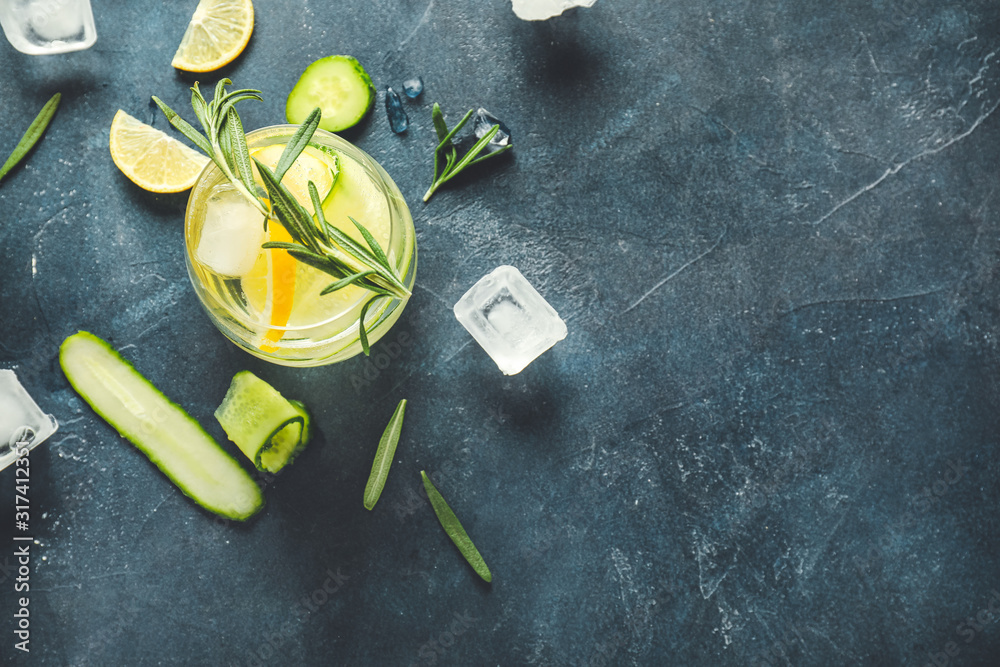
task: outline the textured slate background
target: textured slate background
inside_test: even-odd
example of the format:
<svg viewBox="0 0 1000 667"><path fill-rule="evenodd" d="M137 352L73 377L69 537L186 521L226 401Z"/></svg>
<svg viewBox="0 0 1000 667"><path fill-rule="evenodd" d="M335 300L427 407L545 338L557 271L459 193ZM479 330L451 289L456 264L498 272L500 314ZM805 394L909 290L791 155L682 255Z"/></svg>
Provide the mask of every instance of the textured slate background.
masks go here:
<svg viewBox="0 0 1000 667"><path fill-rule="evenodd" d="M247 51L222 73L265 92L266 102L244 108L248 128L280 122L286 93L307 63L334 52L357 55L380 88L419 73L427 84L404 137L389 133L382 106L347 137L382 162L413 206L420 256L417 290L407 312L373 357L306 371L267 366L227 343L201 312L183 267L183 196L157 196L138 190L115 169L106 150L108 127L118 107L164 128L148 104L151 93L185 109L190 78L168 64L195 4L94 0L100 41L88 53L31 59L0 43L0 152L6 153L48 95L62 90L64 104L40 147L0 187L0 359L63 424L56 438L31 454L34 551L31 580L32 653L14 656L10 571L0 572L1 657L14 664L65 665L496 665L860 665L997 664L1000 624L966 625L1000 589L998 263L1000 248L1000 8L994 0L600 2L542 25L520 22L504 1L257 2L257 27ZM212 414L234 372L249 368L314 409L321 435L292 469L266 484L267 509L248 526L223 525L196 507L73 395L57 367L58 342L81 327L104 336L224 442ZM571 335L517 377L505 378L454 319L449 307L479 277L501 263L516 264L567 320ZM453 122L470 106L486 106L513 127L516 151L423 204L434 140L428 108L437 100ZM442 533L420 489L418 470L431 470L495 573L492 587L480 583ZM410 399L403 441L379 507L368 514L360 502L375 443L397 400ZM1 473L0 543L11 545L13 473Z"/></svg>

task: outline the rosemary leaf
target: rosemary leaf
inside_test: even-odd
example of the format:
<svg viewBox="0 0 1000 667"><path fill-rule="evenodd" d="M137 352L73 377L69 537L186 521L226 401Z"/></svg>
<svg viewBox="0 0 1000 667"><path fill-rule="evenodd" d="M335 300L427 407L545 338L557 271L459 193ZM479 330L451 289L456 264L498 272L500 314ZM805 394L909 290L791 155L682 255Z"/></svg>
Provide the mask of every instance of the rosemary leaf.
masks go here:
<svg viewBox="0 0 1000 667"><path fill-rule="evenodd" d="M276 177L279 182L310 141L321 120L321 110L317 107L309 115L285 146L274 171Z"/></svg>
<svg viewBox="0 0 1000 667"><path fill-rule="evenodd" d="M221 153L227 166L230 171L238 176L238 172L236 167L232 150L232 145L231 136L229 130L229 126L227 122L223 122L217 130L218 135L217 139L219 152Z"/></svg>
<svg viewBox="0 0 1000 667"><path fill-rule="evenodd" d="M363 305L359 316L359 336L363 352L366 357L370 356L370 347L365 324L365 318L370 307L377 297L372 297Z"/></svg>
<svg viewBox="0 0 1000 667"><path fill-rule="evenodd" d="M225 94L225 86L229 85L233 82L228 78L222 78L217 82L212 101L208 104L209 116L216 116Z"/></svg>
<svg viewBox="0 0 1000 667"><path fill-rule="evenodd" d="M430 480L425 471L421 472L424 487L433 509L440 523L449 537L458 548L462 555L478 575L487 582L492 582L492 575L483 558L471 540L455 514Z"/></svg>
<svg viewBox="0 0 1000 667"><path fill-rule="evenodd" d="M377 273L374 271L366 271L350 275L329 285L320 292L321 297L348 286L364 279L371 275Z"/></svg>
<svg viewBox="0 0 1000 667"><path fill-rule="evenodd" d="M211 145L207 139L171 108L164 103L156 96L152 96L153 100L164 114L170 124L193 143L207 155L212 156L212 150Z"/></svg>
<svg viewBox="0 0 1000 667"><path fill-rule="evenodd" d="M452 139L462 127L466 124L473 114L473 110L471 108L453 129L439 143L438 150L446 146L446 141L449 145Z"/></svg>
<svg viewBox="0 0 1000 667"><path fill-rule="evenodd" d="M487 146L494 136L499 130L499 125L494 125L472 146L467 153L453 168L452 174L448 176L447 180L460 172Z"/></svg>
<svg viewBox="0 0 1000 667"><path fill-rule="evenodd" d="M216 113L219 118L224 118L236 103L246 100L253 100L262 101L261 91L250 89L243 89L236 91L232 91L226 94L221 102L216 109Z"/></svg>
<svg viewBox="0 0 1000 667"><path fill-rule="evenodd" d="M377 272L372 278L372 282L380 285L397 298L403 298L409 296L410 292L397 276L391 267L383 266L373 254L335 226L327 224L327 233L353 260L357 260L360 265L359 270L373 269Z"/></svg>
<svg viewBox="0 0 1000 667"><path fill-rule="evenodd" d="M486 160L490 158L501 154L513 146L509 144L496 150L487 153L473 160L469 164L469 166L477 164Z"/></svg>
<svg viewBox="0 0 1000 667"><path fill-rule="evenodd" d="M278 218L295 241L308 247L312 247L308 241L311 237L306 228L312 226L311 215L304 209L270 169L258 160L253 158L267 190L272 208Z"/></svg>
<svg viewBox="0 0 1000 667"><path fill-rule="evenodd" d="M200 91L198 86L198 82L195 82L191 89L192 93L191 104L197 118L199 122L207 132L211 125L208 105Z"/></svg>
<svg viewBox="0 0 1000 667"><path fill-rule="evenodd" d="M343 277L347 274L335 265L331 264L330 260L324 256L305 250L301 246L296 250L288 249L289 254L299 261L330 275L337 278Z"/></svg>
<svg viewBox="0 0 1000 667"><path fill-rule="evenodd" d="M307 184L307 187L315 215L314 220L315 224L314 229L318 237L328 242L328 237L325 231L326 225L326 221L318 191L314 182L310 180Z"/></svg>
<svg viewBox="0 0 1000 667"><path fill-rule="evenodd" d="M435 102L432 108L432 120L440 143L443 144L447 140L450 144L450 139L448 139L449 132L443 117L443 114L438 103Z"/></svg>
<svg viewBox="0 0 1000 667"><path fill-rule="evenodd" d="M236 168L235 170L245 185L252 191L257 187L253 175L248 148L242 123L237 113L227 113L227 127L231 146L230 150Z"/></svg>
<svg viewBox="0 0 1000 667"><path fill-rule="evenodd" d="M401 432L407 400L403 399L398 404L392 416L381 437L373 462L370 475L365 488L363 501L365 509L372 510L377 502L383 490L396 449Z"/></svg>
<svg viewBox="0 0 1000 667"><path fill-rule="evenodd" d="M354 224L362 235L378 262L383 266L391 271L391 266L385 253L372 234L354 218L349 216L349 220Z"/></svg>
<svg viewBox="0 0 1000 667"><path fill-rule="evenodd" d="M44 133L55 114L61 99L61 94L56 92L46 103L29 126L8 158L0 168L0 180L23 159Z"/></svg>

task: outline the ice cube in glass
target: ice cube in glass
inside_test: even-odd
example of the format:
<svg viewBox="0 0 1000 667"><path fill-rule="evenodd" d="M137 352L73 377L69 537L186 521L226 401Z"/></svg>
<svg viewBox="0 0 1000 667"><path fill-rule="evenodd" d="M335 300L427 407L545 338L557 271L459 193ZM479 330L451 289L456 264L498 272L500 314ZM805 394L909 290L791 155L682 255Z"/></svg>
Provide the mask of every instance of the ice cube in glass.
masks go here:
<svg viewBox="0 0 1000 667"><path fill-rule="evenodd" d="M264 217L238 190L226 184L214 190L206 203L205 221L195 253L196 258L203 264L221 276L238 277L248 273L254 266L260 253L262 244L265 240Z"/></svg>
<svg viewBox="0 0 1000 667"><path fill-rule="evenodd" d="M479 280L454 306L455 316L507 376L517 374L544 352L567 336L567 327L555 310L514 266L503 265Z"/></svg>
<svg viewBox="0 0 1000 667"><path fill-rule="evenodd" d="M54 417L43 412L20 383L15 372L11 370L0 369L0 470L14 462L19 456L19 450L30 450L52 435L56 430L58 425Z"/></svg>

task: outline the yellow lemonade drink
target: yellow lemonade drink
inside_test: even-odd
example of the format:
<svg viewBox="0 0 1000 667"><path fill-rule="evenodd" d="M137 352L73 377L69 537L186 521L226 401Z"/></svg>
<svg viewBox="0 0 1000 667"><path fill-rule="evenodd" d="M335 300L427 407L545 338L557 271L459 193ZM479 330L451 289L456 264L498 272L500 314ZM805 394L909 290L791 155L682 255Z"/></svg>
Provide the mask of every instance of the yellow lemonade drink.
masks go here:
<svg viewBox="0 0 1000 667"><path fill-rule="evenodd" d="M189 275L201 302L217 327L238 346L267 361L290 366L316 366L346 359L362 351L358 322L364 304L373 294L354 284L322 295L321 291L337 279L296 259L283 249L261 249L263 242L292 242L292 238L275 218L268 221L265 231L264 216L232 185L215 165L210 163L191 192L185 220L186 256ZM281 181L308 212L313 210L306 184L311 180L317 187L326 221L365 246L365 240L350 218L362 224L378 242L408 289L412 287L416 269L415 235L411 216L400 192L386 172L366 153L336 136L318 129L309 144ZM246 135L251 156L273 169L297 126L283 125L261 129ZM380 296L369 308L364 319L370 345L375 343L399 317L407 300Z"/></svg>

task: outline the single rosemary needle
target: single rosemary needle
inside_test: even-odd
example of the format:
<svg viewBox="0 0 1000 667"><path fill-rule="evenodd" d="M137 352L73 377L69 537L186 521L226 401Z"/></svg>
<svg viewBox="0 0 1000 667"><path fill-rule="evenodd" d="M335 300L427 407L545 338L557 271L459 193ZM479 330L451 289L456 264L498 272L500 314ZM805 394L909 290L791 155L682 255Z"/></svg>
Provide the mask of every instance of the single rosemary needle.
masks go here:
<svg viewBox="0 0 1000 667"><path fill-rule="evenodd" d="M487 582L492 582L492 575L483 558L471 540L457 517L439 492L430 480L425 471L421 472L424 487L433 509L439 521L447 534L476 573Z"/></svg>
<svg viewBox="0 0 1000 667"><path fill-rule="evenodd" d="M401 431L407 401L404 399L399 402L380 440L374 459L370 475L364 491L364 507L369 510L373 509L381 494L396 450Z"/></svg>
<svg viewBox="0 0 1000 667"><path fill-rule="evenodd" d="M19 141L11 154L0 168L0 180L23 159L44 133L55 114L61 99L61 93L55 93L42 108Z"/></svg>

